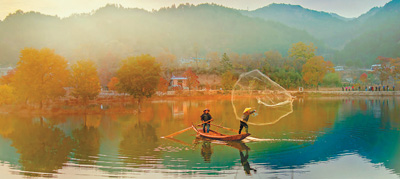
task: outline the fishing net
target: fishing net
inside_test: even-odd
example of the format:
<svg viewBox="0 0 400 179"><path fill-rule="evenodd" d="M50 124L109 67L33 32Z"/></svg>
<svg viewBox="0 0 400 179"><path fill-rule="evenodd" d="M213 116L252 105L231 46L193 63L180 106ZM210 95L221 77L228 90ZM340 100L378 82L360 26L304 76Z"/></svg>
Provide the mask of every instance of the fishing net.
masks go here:
<svg viewBox="0 0 400 179"><path fill-rule="evenodd" d="M267 76L263 74L258 70L254 70L249 72L241 74L232 91L231 100L236 119L240 120L242 117L244 109L250 107L257 111L251 115L248 124L257 125L267 125L274 124L291 113L293 112L293 97L282 87L278 84L273 81Z"/></svg>

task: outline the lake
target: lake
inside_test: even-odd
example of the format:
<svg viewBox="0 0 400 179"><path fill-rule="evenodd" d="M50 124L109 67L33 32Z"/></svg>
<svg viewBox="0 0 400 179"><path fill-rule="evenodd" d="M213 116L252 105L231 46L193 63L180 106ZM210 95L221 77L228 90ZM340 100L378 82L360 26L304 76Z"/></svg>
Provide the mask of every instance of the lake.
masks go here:
<svg viewBox="0 0 400 179"><path fill-rule="evenodd" d="M272 125L249 125L249 131L254 139L241 142L230 142L212 141L196 137L195 131L191 130L176 136L172 139L161 138L200 122L200 116L204 108L210 108L215 124L235 129L239 129L239 121L235 119L230 100L199 100L170 100L148 101L144 103L140 114L74 115L54 116L0 115L0 177L5 178L39 177L78 178L117 177L126 178L183 178L188 177L203 178L207 177L228 178L400 178L400 99L392 97L322 97L318 98L298 98L293 103L293 112ZM221 132L227 132L214 126L210 128ZM258 118L261 116L251 116L250 120ZM106 103L102 109L107 110Z"/></svg>

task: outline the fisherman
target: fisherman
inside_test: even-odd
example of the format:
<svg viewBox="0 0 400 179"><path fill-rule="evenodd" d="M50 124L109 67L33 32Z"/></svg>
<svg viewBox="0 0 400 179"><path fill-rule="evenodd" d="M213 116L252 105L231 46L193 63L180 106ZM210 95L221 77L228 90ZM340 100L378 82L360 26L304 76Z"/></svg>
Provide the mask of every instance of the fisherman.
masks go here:
<svg viewBox="0 0 400 179"><path fill-rule="evenodd" d="M205 129L207 125L207 133L209 133L210 123L212 119L212 117L209 113L210 110L207 107L204 111L203 109L203 114L199 117L201 117L201 121L203 122L202 126L203 124L203 130L204 134L206 132Z"/></svg>
<svg viewBox="0 0 400 179"><path fill-rule="evenodd" d="M246 129L246 133L248 133L248 127L247 123L249 119L249 116L253 113L257 111L255 110L249 111L252 109L250 108L245 108L244 112L243 110L243 115L241 120L240 121L240 126L239 133L240 135L243 128L244 126Z"/></svg>

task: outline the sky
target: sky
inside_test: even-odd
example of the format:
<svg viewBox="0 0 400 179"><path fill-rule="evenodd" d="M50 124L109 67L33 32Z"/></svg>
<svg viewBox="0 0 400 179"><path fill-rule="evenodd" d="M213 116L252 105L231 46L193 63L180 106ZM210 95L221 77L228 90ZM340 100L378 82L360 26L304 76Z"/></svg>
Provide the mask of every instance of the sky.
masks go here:
<svg viewBox="0 0 400 179"><path fill-rule="evenodd" d="M207 3L213 3L233 8L239 9L252 10L266 6L272 3L283 3L287 4L300 5L306 8L319 11L332 12L348 18L357 17L374 7L378 6L382 6L391 0L0 0L0 20L3 20L8 14L13 13L17 10L21 10L25 12L34 11L49 15L56 15L60 17L67 17L75 13L87 13L109 4L119 4L124 7L139 8L149 10L157 10L162 7L166 7L174 4L178 5L184 3L196 4Z"/></svg>

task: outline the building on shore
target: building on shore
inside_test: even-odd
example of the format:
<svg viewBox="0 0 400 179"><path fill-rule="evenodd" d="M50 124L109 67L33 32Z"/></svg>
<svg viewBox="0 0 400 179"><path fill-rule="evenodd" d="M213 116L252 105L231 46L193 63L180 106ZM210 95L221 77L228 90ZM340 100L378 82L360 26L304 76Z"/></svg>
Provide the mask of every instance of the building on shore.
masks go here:
<svg viewBox="0 0 400 179"><path fill-rule="evenodd" d="M172 76L170 80L170 86L173 90L178 89L184 90L189 89L187 85L187 80L189 80L185 77L176 76Z"/></svg>

